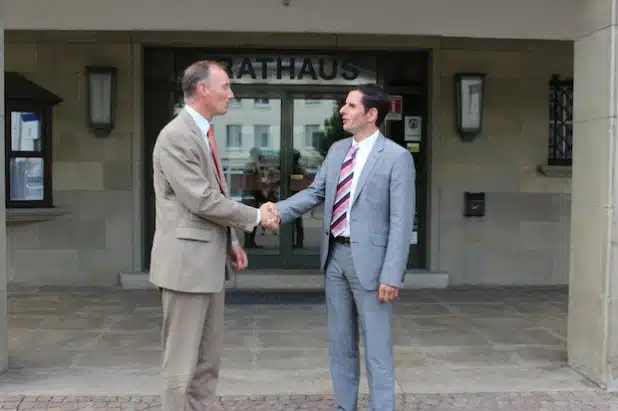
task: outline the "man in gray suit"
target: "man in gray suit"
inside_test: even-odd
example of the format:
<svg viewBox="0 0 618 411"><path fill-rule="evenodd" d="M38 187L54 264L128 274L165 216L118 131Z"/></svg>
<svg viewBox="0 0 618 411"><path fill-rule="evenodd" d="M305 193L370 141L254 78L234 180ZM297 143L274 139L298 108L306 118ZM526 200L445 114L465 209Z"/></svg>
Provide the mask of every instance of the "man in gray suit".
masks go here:
<svg viewBox="0 0 618 411"><path fill-rule="evenodd" d="M321 255L321 268L326 271L325 286L328 321L328 340L330 364L336 402L340 411L356 411L360 368L358 341L359 337L358 322L364 329L365 360L370 391L370 411L395 411L395 385L393 351L391 334L392 314L391 302L397 299L399 290L403 285L415 215L415 171L413 158L408 151L382 135L378 128L384 120L390 106L389 98L378 85L359 86L350 92L341 111L344 129L352 134L353 138L344 139L333 144L313 182L308 188L276 204L282 222L291 222L324 201L324 222Z"/></svg>
<svg viewBox="0 0 618 411"><path fill-rule="evenodd" d="M229 199L216 147L213 129L210 124L214 116L225 114L233 97L229 79L224 68L213 62L203 61L193 64L185 70L182 83L186 106L159 134L153 152L153 173L156 208L156 228L152 249L150 281L162 290L163 318L162 334L163 344L163 380L162 407L164 411L205 411L214 409L223 339L224 283L232 268L243 270L247 265L247 255L238 242L233 227L250 233L259 223L268 228L277 229L278 217L266 210L259 210Z"/></svg>

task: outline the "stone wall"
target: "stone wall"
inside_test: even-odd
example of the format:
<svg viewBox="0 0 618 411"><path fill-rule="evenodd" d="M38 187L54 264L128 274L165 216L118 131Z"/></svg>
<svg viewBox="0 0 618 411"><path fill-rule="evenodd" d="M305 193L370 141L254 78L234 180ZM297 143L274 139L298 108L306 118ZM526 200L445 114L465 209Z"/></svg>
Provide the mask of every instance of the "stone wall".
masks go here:
<svg viewBox="0 0 618 411"><path fill-rule="evenodd" d="M443 40L438 55L440 89L436 115L440 131L433 139L433 181L438 191L438 206L431 211L438 213L439 269L447 271L453 284L536 284L564 284L568 282L570 191L570 178L551 178L538 173L537 165L547 163L549 111L549 81L552 74L573 77L573 46L571 42L539 42L472 40ZM455 130L454 76L455 72L484 72L486 76L483 132L472 142L461 142ZM464 191L486 192L486 217L477 219L463 217Z"/></svg>
<svg viewBox="0 0 618 411"><path fill-rule="evenodd" d="M49 39L34 34L16 36L6 35L6 70L18 72L63 98L63 102L55 107L53 115L53 204L65 210L66 214L46 222L11 224L8 228L10 263L9 282L20 284L69 284L110 285L117 284L119 271L132 269L133 212L132 201L133 81L132 48L129 43L99 42L85 38L71 42ZM118 68L118 103L116 127L108 138L96 138L87 128L87 113L85 65L112 65Z"/></svg>
<svg viewBox="0 0 618 411"><path fill-rule="evenodd" d="M65 99L54 111L53 158L54 202L68 213L47 222L9 226L9 282L25 284L74 284L107 285L117 284L119 272L131 272L140 263L133 260L134 240L140 236L132 230L142 218L133 200L133 149L140 118L134 118L134 83L140 76L134 69L133 43L181 42L185 44L251 44L271 47L342 47L354 49L383 48L426 47L434 50L435 74L431 152L431 206L428 217L432 219L430 269L449 272L452 284L562 284L568 282L568 254L570 199L570 178L548 178L538 173L537 166L546 162L549 106L548 83L552 73L571 77L573 70L572 42L490 40L349 36L303 36L295 46L288 36L265 35L261 36L223 35L155 34L27 33L8 33L6 40L6 70L16 70ZM87 131L84 66L90 64L110 64L119 68L119 96L116 127L109 138L97 139ZM487 73L483 132L474 142L462 143L455 131L453 74L460 71L478 71ZM464 191L482 191L487 193L487 216L479 220L463 218L463 195Z"/></svg>

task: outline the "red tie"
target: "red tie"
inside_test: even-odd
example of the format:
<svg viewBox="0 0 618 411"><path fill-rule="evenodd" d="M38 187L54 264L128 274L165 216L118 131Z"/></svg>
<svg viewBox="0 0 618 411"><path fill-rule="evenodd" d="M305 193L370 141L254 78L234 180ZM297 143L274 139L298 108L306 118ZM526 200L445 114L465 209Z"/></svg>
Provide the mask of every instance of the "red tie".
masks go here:
<svg viewBox="0 0 618 411"><path fill-rule="evenodd" d="M208 131L208 137L213 158L214 158L215 164L221 187L223 193L225 196L227 191L226 187L225 180L224 181L222 170L216 150L216 146L214 134L212 125Z"/></svg>

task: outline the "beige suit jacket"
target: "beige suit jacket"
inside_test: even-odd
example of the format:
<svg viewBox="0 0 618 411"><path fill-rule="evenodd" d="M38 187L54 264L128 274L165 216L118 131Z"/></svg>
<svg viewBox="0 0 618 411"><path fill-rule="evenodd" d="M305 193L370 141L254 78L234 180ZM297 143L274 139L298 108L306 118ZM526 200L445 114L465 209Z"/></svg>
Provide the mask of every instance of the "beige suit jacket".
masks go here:
<svg viewBox="0 0 618 411"><path fill-rule="evenodd" d="M258 213L256 209L227 198L222 193L213 159L209 149L196 123L187 111L183 109L159 134L153 152L153 173L156 213L156 225L151 255L150 282L159 287L183 292L204 293L215 293L223 290L225 279L230 277L229 248L236 237L233 228L251 232L257 223Z"/></svg>

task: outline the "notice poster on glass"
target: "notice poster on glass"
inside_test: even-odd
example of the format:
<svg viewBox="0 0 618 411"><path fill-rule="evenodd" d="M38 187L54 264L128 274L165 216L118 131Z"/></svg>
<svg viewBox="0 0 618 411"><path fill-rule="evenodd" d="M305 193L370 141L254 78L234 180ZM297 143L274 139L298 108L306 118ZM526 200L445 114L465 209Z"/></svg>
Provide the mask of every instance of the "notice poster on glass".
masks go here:
<svg viewBox="0 0 618 411"><path fill-rule="evenodd" d="M410 153L419 153L420 151L420 143L407 143L407 148Z"/></svg>
<svg viewBox="0 0 618 411"><path fill-rule="evenodd" d="M398 95L391 95L390 98L391 105L388 113L385 119L387 121L398 121L402 120L403 100L402 96Z"/></svg>
<svg viewBox="0 0 618 411"><path fill-rule="evenodd" d="M405 116L404 121L405 125L405 129L404 136L405 141L421 141L422 131L422 118L419 116Z"/></svg>

